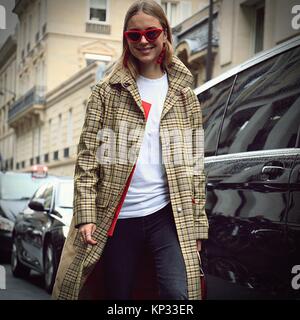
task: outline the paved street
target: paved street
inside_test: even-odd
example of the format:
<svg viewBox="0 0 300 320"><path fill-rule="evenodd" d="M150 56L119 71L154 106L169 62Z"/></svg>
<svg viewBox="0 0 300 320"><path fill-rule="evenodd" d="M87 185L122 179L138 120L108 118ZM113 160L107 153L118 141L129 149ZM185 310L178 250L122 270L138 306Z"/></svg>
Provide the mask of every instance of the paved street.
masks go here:
<svg viewBox="0 0 300 320"><path fill-rule="evenodd" d="M4 266L6 271L6 290L0 289L0 300L48 300L52 297L43 289L43 278L37 273L31 271L31 273L29 277L25 279L19 279L14 277L11 272L10 265L6 262L4 263L0 261L0 266Z"/></svg>

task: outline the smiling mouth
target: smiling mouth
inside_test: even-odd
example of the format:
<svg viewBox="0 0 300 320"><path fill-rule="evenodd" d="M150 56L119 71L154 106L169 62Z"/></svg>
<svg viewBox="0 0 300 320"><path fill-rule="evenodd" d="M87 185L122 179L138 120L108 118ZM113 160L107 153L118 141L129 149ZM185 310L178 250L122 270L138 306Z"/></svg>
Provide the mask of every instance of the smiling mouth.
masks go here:
<svg viewBox="0 0 300 320"><path fill-rule="evenodd" d="M155 47L146 47L144 48L136 48L138 51L145 52L149 51Z"/></svg>

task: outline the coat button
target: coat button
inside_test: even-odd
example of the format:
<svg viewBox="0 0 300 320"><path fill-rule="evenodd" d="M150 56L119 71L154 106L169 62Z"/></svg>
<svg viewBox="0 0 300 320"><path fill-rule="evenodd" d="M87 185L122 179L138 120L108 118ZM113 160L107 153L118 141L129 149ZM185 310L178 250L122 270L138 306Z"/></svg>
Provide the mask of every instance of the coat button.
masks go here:
<svg viewBox="0 0 300 320"><path fill-rule="evenodd" d="M144 124L144 120L142 119L140 119L139 122L139 124Z"/></svg>
<svg viewBox="0 0 300 320"><path fill-rule="evenodd" d="M126 89L130 84L129 83L124 83L123 85Z"/></svg>
<svg viewBox="0 0 300 320"><path fill-rule="evenodd" d="M177 210L178 213L181 213L182 212L182 208L180 207L178 207Z"/></svg>

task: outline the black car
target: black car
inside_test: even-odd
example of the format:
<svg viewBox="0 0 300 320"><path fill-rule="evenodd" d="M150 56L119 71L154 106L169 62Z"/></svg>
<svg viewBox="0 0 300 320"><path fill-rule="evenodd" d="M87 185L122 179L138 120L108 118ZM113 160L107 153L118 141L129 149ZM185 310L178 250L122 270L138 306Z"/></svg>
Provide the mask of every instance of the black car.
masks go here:
<svg viewBox="0 0 300 320"><path fill-rule="evenodd" d="M11 252L13 226L17 216L24 208L33 194L40 185L52 179L52 176L45 174L46 175L35 174L35 172L22 173L12 172L0 172L0 252L1 256L7 257Z"/></svg>
<svg viewBox="0 0 300 320"><path fill-rule="evenodd" d="M296 38L264 53L214 79L195 90L202 108L205 137L205 169L207 177L207 195L206 210L210 223L209 239L205 242L202 256L207 282L207 299L275 299L300 298L300 245L300 38Z"/></svg>
<svg viewBox="0 0 300 320"><path fill-rule="evenodd" d="M13 231L13 242L11 260L11 266L13 275L17 277L24 277L29 275L31 269L32 269L44 275L45 283L45 289L50 293L52 290L62 250L70 225L73 213L73 179L69 177L60 177L41 186L35 193L22 213L18 215Z"/></svg>

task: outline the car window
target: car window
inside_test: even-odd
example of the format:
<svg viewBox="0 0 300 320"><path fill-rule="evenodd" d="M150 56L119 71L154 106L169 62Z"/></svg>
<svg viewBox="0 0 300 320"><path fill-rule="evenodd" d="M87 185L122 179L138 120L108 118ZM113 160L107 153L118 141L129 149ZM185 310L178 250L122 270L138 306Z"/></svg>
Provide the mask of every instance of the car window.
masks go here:
<svg viewBox="0 0 300 320"><path fill-rule="evenodd" d="M296 48L259 64L241 73L238 77L226 113L218 148L218 154L224 154L251 151L290 148L295 147L300 115L300 48Z"/></svg>
<svg viewBox="0 0 300 320"><path fill-rule="evenodd" d="M11 174L7 173L0 176L0 191L1 199L10 200L16 200L27 199L31 198L34 193L40 185L45 183L51 177L43 178L35 178L30 175L32 174Z"/></svg>
<svg viewBox="0 0 300 320"><path fill-rule="evenodd" d="M205 91L199 94L198 97L202 110L203 118L203 125L205 136L205 156L211 156L215 155L217 144L218 134L220 126L221 121L225 111L225 107L230 91L233 81L233 77L228 79Z"/></svg>
<svg viewBox="0 0 300 320"><path fill-rule="evenodd" d="M43 194L43 199L45 200L44 205L45 209L49 209L51 207L51 203L53 192L53 187L50 183L45 190Z"/></svg>
<svg viewBox="0 0 300 320"><path fill-rule="evenodd" d="M33 197L33 198L38 199L44 199L44 195L45 191L49 186L49 184L45 183L43 185L38 188Z"/></svg>
<svg viewBox="0 0 300 320"><path fill-rule="evenodd" d="M73 194L74 190L73 181L65 181L67 182L63 182L59 183L59 185L57 201L56 205L62 207L68 208L72 208L73 206Z"/></svg>

